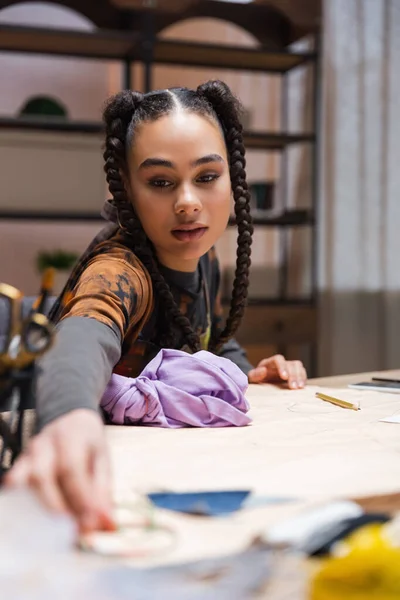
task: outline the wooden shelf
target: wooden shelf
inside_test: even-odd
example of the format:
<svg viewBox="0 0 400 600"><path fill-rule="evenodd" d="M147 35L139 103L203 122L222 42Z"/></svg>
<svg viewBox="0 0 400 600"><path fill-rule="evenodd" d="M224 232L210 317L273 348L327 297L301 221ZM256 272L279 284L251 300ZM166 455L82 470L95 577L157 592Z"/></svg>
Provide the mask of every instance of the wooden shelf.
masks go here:
<svg viewBox="0 0 400 600"><path fill-rule="evenodd" d="M48 211L16 211L0 210L0 219L20 220L53 221L103 221L99 213L86 212ZM253 218L254 225L270 227L292 227L313 225L314 221L313 215L310 211L300 219L293 211L292 215L289 210L285 215L273 218L264 217L256 214ZM235 226L235 219L233 215L229 222L229 226Z"/></svg>
<svg viewBox="0 0 400 600"><path fill-rule="evenodd" d="M7 129L30 130L53 132L78 133L87 134L102 134L104 129L102 122L88 121L73 121L47 117L46 118L34 117L0 117L0 129ZM263 132L244 132L244 142L247 149L281 151L288 145L300 143L313 143L316 137L311 134L286 134Z"/></svg>
<svg viewBox="0 0 400 600"><path fill-rule="evenodd" d="M108 30L97 30L90 32L0 25L0 51L34 53L95 59L143 61L145 54L145 40L140 34ZM183 41L156 39L153 50L152 62L160 64L177 64L194 67L209 67L227 69L282 73L314 59L314 53L298 53L266 50L261 47L257 48L236 47L220 45L192 43Z"/></svg>
<svg viewBox="0 0 400 600"><path fill-rule="evenodd" d="M252 215L254 225L268 227L288 227L309 226L314 224L315 220L312 211L301 211L301 214L297 211L288 211L275 217L270 217L262 214L262 211L254 211ZM235 225L235 217L231 215L229 222L230 227Z"/></svg>
<svg viewBox="0 0 400 600"><path fill-rule="evenodd" d="M65 120L61 118L44 117L33 117L0 117L0 129L11 129L27 131L40 131L60 133L102 134L104 130L102 122L90 121Z"/></svg>
<svg viewBox="0 0 400 600"><path fill-rule="evenodd" d="M257 132L253 132L245 132L244 137L244 143L247 149L270 150L281 151L289 145L301 143L314 143L315 139L315 135L311 134L300 134Z"/></svg>
<svg viewBox="0 0 400 600"><path fill-rule="evenodd" d="M268 51L261 47L252 49L241 47L234 47L222 45L201 44L177 41L157 40L154 49L154 62L162 64L178 64L186 66L209 67L225 69L256 71L275 73L284 73L298 66L314 59L314 53L295 53L280 51Z"/></svg>
<svg viewBox="0 0 400 600"><path fill-rule="evenodd" d="M92 32L85 32L72 30L54 29L0 25L0 51L32 53L111 60L119 60L139 55L140 48L139 35L135 33L128 34L124 32L101 30L96 30Z"/></svg>
<svg viewBox="0 0 400 600"><path fill-rule="evenodd" d="M23 210L19 211L5 210L0 210L0 219L9 220L13 220L49 221L82 221L80 222L89 221L97 221L102 222L105 226L106 222L100 215L100 212L97 213L89 212L47 211L31 211Z"/></svg>
<svg viewBox="0 0 400 600"><path fill-rule="evenodd" d="M277 297L262 297L264 298L248 297L248 306L255 307L280 307L283 305L288 308L310 308L314 306L315 302L313 298L286 298L283 300ZM230 298L223 297L221 302L224 307L229 307L230 303Z"/></svg>

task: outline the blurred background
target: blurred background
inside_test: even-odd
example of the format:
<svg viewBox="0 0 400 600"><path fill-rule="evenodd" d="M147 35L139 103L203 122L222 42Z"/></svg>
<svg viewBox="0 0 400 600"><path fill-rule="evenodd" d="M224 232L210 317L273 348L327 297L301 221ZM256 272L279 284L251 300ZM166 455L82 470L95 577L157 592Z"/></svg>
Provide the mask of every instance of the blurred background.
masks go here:
<svg viewBox="0 0 400 600"><path fill-rule="evenodd" d="M103 224L98 214L107 193L103 172L101 111L105 98L125 87L144 91L181 85L193 87L213 77L226 80L245 106L245 134L255 227L249 308L238 337L253 362L278 351L303 360L313 376L400 367L400 234L400 167L400 121L397 114L400 91L400 2L391 0L258 0L237 2L216 0L73 0L54 2L0 1L0 180L0 281L14 285L30 296L38 292L42 266L53 264L59 268L59 287L72 264ZM223 272L223 296L229 301L235 263L236 235L233 222L217 246Z"/></svg>

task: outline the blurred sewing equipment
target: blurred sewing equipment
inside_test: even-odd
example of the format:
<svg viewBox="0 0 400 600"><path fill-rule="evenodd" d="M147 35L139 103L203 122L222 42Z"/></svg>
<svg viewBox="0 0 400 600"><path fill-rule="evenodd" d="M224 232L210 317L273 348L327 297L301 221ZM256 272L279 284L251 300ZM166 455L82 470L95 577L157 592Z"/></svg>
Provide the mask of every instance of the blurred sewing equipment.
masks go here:
<svg viewBox="0 0 400 600"><path fill-rule="evenodd" d="M23 313L23 294L17 289L7 284L0 284L0 298L5 316L6 329L5 334L0 336L0 413L9 412L8 420L0 414L0 439L1 443L0 464L0 479L6 470L5 461L7 450L12 454L8 464L12 464L22 449L23 423L24 411L33 407L34 401L35 365L36 359L49 349L52 343L54 335L53 326L44 313L46 301L49 296L53 284L54 274L53 270L49 270L44 273L40 296L26 317Z"/></svg>

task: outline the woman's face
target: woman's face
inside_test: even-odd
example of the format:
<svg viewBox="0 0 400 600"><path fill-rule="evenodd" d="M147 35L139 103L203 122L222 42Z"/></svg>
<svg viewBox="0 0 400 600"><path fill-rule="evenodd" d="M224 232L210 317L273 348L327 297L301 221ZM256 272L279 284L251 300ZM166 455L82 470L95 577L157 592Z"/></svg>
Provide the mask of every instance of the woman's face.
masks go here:
<svg viewBox="0 0 400 600"><path fill-rule="evenodd" d="M159 261L168 268L183 271L194 271L201 256L208 252L226 229L231 209L231 186L227 153L223 136L217 124L206 118L181 109L153 122L144 122L137 127L133 139L133 144L128 157L129 177L129 195L145 232L154 245Z"/></svg>

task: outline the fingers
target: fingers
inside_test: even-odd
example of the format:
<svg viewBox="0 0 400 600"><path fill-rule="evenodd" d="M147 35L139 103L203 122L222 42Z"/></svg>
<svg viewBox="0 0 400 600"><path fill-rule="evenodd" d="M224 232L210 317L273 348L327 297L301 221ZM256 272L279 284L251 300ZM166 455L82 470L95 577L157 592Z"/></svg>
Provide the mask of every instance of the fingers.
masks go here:
<svg viewBox="0 0 400 600"><path fill-rule="evenodd" d="M259 363L258 368L262 366L266 368L268 372L268 376L272 378L278 378L284 381L288 380L289 376L288 363L283 355L278 354L263 360Z"/></svg>
<svg viewBox="0 0 400 600"><path fill-rule="evenodd" d="M301 389L306 385L307 375L304 367L301 361L288 361L281 355L279 354L263 360L258 364L257 368L250 371L248 377L250 383L273 382L285 381L290 389Z"/></svg>
<svg viewBox="0 0 400 600"><path fill-rule="evenodd" d="M28 449L17 461L5 479L5 484L9 487L30 486L46 506L53 511L69 512L73 515L81 531L86 533L99 529L114 529L115 525L112 518L111 477L103 424L97 413L81 409L67 414L46 426L31 442ZM70 431L74 432L72 441Z"/></svg>
<svg viewBox="0 0 400 600"><path fill-rule="evenodd" d="M75 445L73 450L72 448L60 450L59 460L58 481L61 492L67 504L69 509L75 517L79 527L82 532L88 532L97 529L98 515L97 506L98 498L95 493L91 470L92 454L84 453L79 445Z"/></svg>
<svg viewBox="0 0 400 600"><path fill-rule="evenodd" d="M28 483L34 490L43 503L51 510L57 512L68 512L68 507L60 491L57 479L56 466L56 455L51 444L45 439L39 443L34 439L32 441L28 457L31 463L31 466L28 479Z"/></svg>
<svg viewBox="0 0 400 600"><path fill-rule="evenodd" d="M66 504L59 489L55 469L55 454L50 444L46 444L37 443L33 440L26 454L19 458L5 478L5 485L8 487L16 487L29 486L35 491L42 502L48 509L55 512L66 513L68 509Z"/></svg>
<svg viewBox="0 0 400 600"><path fill-rule="evenodd" d="M248 374L248 379L250 383L261 383L266 380L267 374L267 368L264 366L259 366L256 368L251 370Z"/></svg>
<svg viewBox="0 0 400 600"><path fill-rule="evenodd" d="M301 361L287 361L288 375L288 380L287 378L289 388L293 389L304 388L307 379L306 372L303 365Z"/></svg>
<svg viewBox="0 0 400 600"><path fill-rule="evenodd" d="M112 516L112 496L111 473L107 448L103 431L103 424L99 421L97 434L93 437L89 446L85 442L85 436L79 438L80 444L76 441L72 448L69 438L63 438L59 451L59 461L60 467L59 484L71 510L75 516L82 533L88 533L95 530L116 529Z"/></svg>
<svg viewBox="0 0 400 600"><path fill-rule="evenodd" d="M99 500L98 515L98 529L107 530L116 530L116 525L112 515L112 508L113 504L110 481L111 483L111 470L108 455L106 452L100 452L96 455L93 467L93 473L94 487L96 496Z"/></svg>
<svg viewBox="0 0 400 600"><path fill-rule="evenodd" d="M28 484L30 468L29 465L29 459L27 455L23 455L16 461L11 469L5 476L4 481L4 485L7 487L22 487Z"/></svg>

